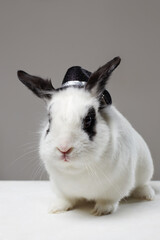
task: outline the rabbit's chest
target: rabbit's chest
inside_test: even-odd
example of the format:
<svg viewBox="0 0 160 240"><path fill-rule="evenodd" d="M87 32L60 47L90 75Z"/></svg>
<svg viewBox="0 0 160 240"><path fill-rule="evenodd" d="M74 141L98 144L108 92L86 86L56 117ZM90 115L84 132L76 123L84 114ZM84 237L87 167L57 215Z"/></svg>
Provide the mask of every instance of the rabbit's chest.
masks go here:
<svg viewBox="0 0 160 240"><path fill-rule="evenodd" d="M87 172L80 176L62 176L57 179L57 186L63 193L64 194L69 197L93 199L100 195L103 195L106 191L108 187L109 187L107 183L102 177L97 175L93 173L89 173Z"/></svg>

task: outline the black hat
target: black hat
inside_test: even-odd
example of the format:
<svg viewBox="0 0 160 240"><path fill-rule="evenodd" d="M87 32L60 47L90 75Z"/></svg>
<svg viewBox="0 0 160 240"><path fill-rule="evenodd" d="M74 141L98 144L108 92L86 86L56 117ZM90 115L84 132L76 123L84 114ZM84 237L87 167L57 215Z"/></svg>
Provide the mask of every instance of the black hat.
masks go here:
<svg viewBox="0 0 160 240"><path fill-rule="evenodd" d="M66 73L63 80L62 84L66 83L67 82L72 81L87 82L90 76L91 76L91 72L88 71L84 69L79 66L74 66L70 68L69 68Z"/></svg>
<svg viewBox="0 0 160 240"><path fill-rule="evenodd" d="M70 82L73 82L73 85L77 85L83 87L85 86L85 84L89 79L92 73L89 71L80 67L81 66L72 66L74 67L70 67L67 71L62 82L62 88L67 86L70 85L71 87L72 83ZM104 106L105 104L110 105L112 103L112 99L108 91L106 90L104 90L104 91L100 99L101 99L101 105Z"/></svg>

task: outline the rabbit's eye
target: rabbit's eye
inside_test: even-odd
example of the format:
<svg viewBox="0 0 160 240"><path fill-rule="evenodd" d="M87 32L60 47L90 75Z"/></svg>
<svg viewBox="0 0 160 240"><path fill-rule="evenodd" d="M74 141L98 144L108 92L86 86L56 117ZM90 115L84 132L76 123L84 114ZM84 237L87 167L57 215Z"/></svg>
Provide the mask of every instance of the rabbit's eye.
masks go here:
<svg viewBox="0 0 160 240"><path fill-rule="evenodd" d="M88 134L90 140L92 140L94 135L96 134L95 127L96 129L96 113L94 108L92 106L88 111L87 115L86 116L83 120L83 124L82 126L84 127L82 127L84 131Z"/></svg>
<svg viewBox="0 0 160 240"><path fill-rule="evenodd" d="M83 125L84 123L84 128L87 128L91 126L92 121L92 117L91 116L87 116L84 120L84 121Z"/></svg>

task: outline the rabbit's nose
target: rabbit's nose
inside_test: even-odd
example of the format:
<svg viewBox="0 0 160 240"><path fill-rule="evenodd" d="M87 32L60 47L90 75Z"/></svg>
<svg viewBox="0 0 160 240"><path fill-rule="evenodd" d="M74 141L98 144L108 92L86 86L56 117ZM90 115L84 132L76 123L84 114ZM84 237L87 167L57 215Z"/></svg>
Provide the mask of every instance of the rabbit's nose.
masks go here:
<svg viewBox="0 0 160 240"><path fill-rule="evenodd" d="M68 154L72 152L73 148L71 147L69 148L57 147L58 151L62 153L63 154Z"/></svg>

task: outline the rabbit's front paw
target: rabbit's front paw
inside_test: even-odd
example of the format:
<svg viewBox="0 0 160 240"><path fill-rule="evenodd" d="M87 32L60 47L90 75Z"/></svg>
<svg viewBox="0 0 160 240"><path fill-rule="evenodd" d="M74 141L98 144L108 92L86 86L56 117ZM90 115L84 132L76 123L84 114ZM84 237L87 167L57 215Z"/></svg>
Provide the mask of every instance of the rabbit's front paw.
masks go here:
<svg viewBox="0 0 160 240"><path fill-rule="evenodd" d="M118 204L118 202L104 201L97 201L93 210L92 213L93 214L97 216L106 215L113 213L117 210L119 202Z"/></svg>
<svg viewBox="0 0 160 240"><path fill-rule="evenodd" d="M50 208L49 209L49 213L55 214L53 213L59 213L67 211L73 208L74 204L72 202L65 199L58 199L54 200Z"/></svg>

